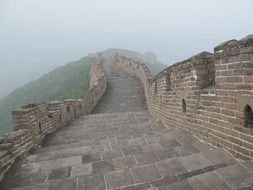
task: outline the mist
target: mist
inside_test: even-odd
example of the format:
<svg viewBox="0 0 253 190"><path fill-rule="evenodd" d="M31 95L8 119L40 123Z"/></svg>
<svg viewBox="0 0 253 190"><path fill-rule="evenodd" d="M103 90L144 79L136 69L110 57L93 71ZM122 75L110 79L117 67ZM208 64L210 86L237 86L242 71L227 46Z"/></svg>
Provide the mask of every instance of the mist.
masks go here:
<svg viewBox="0 0 253 190"><path fill-rule="evenodd" d="M252 10L253 0L134 0L89 0L0 0L0 98L10 93L13 89L38 78L55 67L80 58L88 54L100 51L109 48L122 48L141 52L150 51L156 53L159 60L168 65L189 57L201 51L213 51L213 47L224 41L235 38L239 39L253 32L253 26L252 22L253 14Z"/></svg>

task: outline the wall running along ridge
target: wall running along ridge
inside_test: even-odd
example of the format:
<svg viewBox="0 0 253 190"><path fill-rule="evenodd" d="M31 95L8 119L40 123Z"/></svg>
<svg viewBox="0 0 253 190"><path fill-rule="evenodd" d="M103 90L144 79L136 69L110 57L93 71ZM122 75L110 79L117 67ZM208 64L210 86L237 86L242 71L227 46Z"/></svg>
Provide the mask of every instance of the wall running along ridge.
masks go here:
<svg viewBox="0 0 253 190"><path fill-rule="evenodd" d="M46 135L55 131L59 128L62 127L79 116L83 114L89 114L98 102L103 95L106 89L107 85L107 79L105 71L103 67L103 59L101 55L97 55L93 57L90 73L90 88L86 93L83 99L70 99L63 101L56 101L48 103L32 104L28 104L21 107L21 109L12 112L13 118L13 124L14 132L9 133L1 137L0 138L0 181L11 166L14 163L15 159L32 148L37 146L43 139Z"/></svg>
<svg viewBox="0 0 253 190"><path fill-rule="evenodd" d="M214 48L214 54L203 52L184 61L175 64L167 68L152 78L151 73L146 65L140 63L122 56L116 55L117 66L124 71L139 78L143 82L149 112L157 119L161 120L166 126L182 128L189 131L197 137L213 145L221 147L227 150L235 156L244 159L253 159L253 115L252 111L253 107L253 35L250 35L240 40L231 40L220 45Z"/></svg>

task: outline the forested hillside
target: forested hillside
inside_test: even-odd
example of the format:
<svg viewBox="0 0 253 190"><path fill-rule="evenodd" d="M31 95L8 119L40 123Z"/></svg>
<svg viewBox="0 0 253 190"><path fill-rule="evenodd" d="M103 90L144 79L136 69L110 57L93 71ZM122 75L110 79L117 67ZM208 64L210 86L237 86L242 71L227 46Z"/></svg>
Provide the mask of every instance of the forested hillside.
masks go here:
<svg viewBox="0 0 253 190"><path fill-rule="evenodd" d="M35 81L31 82L26 85L15 90L8 96L0 100L0 134L7 132L12 130L11 117L11 111L12 111L29 102L35 102L59 100L62 100L70 98L82 98L85 92L89 87L89 74L91 62L91 58L87 56L88 57L83 58L78 61L72 62L64 66L59 67Z"/></svg>

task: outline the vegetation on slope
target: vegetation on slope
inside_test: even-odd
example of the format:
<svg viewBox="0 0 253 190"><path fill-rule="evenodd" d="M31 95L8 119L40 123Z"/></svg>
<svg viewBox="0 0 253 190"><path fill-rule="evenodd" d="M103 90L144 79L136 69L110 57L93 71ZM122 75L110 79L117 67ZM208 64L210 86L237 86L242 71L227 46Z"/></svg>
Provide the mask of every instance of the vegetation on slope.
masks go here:
<svg viewBox="0 0 253 190"><path fill-rule="evenodd" d="M11 110L12 111L29 102L40 102L58 100L62 100L70 98L74 98L75 99L83 97L85 92L89 87L89 74L91 62L91 57L85 57L76 62L72 62L64 66L59 67L35 81L31 82L24 86L15 90L8 96L0 100L0 134L2 134L12 130Z"/></svg>

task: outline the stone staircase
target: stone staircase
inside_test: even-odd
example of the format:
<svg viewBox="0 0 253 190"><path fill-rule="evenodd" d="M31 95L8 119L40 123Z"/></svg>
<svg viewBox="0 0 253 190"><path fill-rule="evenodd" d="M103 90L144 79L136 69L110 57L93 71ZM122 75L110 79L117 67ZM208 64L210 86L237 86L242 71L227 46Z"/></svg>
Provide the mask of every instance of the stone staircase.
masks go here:
<svg viewBox="0 0 253 190"><path fill-rule="evenodd" d="M6 176L1 184L0 189L37 190L47 189L52 190L102 190L106 189L123 190L148 190L152 189L167 190L201 190L252 189L253 185L253 171L252 162L248 161L239 163L223 150L214 148L199 141L186 131L166 127L153 119L146 110L145 101L140 81L121 72L114 70L112 66L107 63L107 69L109 74L108 89L105 95L92 114L83 116L65 127L61 128L56 132L46 137L41 147L31 152L28 156L19 159Z"/></svg>

